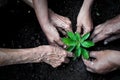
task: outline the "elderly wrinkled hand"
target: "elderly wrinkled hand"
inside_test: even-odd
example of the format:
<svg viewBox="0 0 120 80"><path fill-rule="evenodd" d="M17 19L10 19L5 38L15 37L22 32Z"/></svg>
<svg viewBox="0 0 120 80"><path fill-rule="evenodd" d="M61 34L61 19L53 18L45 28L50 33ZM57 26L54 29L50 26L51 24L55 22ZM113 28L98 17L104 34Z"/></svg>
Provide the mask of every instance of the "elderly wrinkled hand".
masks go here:
<svg viewBox="0 0 120 80"><path fill-rule="evenodd" d="M44 52L43 55L41 56L43 62L50 64L52 67L57 67L60 66L62 63L66 63L66 59L68 61L70 60L67 57L73 57L72 53L68 52L59 47L55 47L55 46L43 46L42 48L44 49L42 50ZM37 51L38 53L40 52L40 55L41 55L41 47L38 47ZM40 51L39 51L40 50Z"/></svg>
<svg viewBox="0 0 120 80"><path fill-rule="evenodd" d="M114 35L118 34L116 35L120 34L120 16L118 16L114 18L105 22L105 23L99 25L95 27L95 31L94 29L92 36L91 37L95 43L96 42L106 39L104 38L107 38L114 34ZM117 36L109 39L113 39L113 40L118 38L120 38L120 36ZM112 41L112 40L111 40L111 41Z"/></svg>

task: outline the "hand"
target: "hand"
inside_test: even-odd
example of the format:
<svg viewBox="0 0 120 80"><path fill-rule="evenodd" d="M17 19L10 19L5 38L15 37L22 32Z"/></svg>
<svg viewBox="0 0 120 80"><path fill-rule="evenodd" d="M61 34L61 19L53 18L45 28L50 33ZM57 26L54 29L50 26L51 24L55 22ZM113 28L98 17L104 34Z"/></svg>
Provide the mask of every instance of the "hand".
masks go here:
<svg viewBox="0 0 120 80"><path fill-rule="evenodd" d="M82 10L81 10L77 18L77 32L81 33L83 28L83 34L87 33L91 31L93 27L93 25L91 17L90 12L86 12Z"/></svg>
<svg viewBox="0 0 120 80"><path fill-rule="evenodd" d="M107 38L111 36L111 34L117 34L120 33L120 16L118 16L110 20L109 20L102 24L100 24L100 25L96 26L95 30L94 30L92 35L91 38L93 38L93 40L94 42L97 42L101 40L104 40L105 38ZM112 39L119 38L118 36L117 37L112 38ZM111 38L110 38L111 39ZM112 41L112 40L111 41Z"/></svg>
<svg viewBox="0 0 120 80"><path fill-rule="evenodd" d="M94 0L84 0L83 4L78 15L77 20L77 32L81 33L82 32L83 32L83 34L87 33L91 31L93 27L93 25L91 17L91 6ZM84 31L82 31L82 30L83 30Z"/></svg>
<svg viewBox="0 0 120 80"><path fill-rule="evenodd" d="M58 32L54 25L50 23L48 23L43 27L42 28L45 34L46 35L49 42L49 44L53 45L57 45L57 44L61 46L63 46L63 44L60 37Z"/></svg>
<svg viewBox="0 0 120 80"><path fill-rule="evenodd" d="M43 53L44 52L42 59L42 61L51 65L52 67L56 67L60 65L64 62L66 61L64 60L68 59L65 57L72 57L72 53L67 52L61 48L60 47L48 46L42 46L43 51L42 49ZM41 50L41 47L38 47L38 50L37 52L41 52L42 51L38 51Z"/></svg>
<svg viewBox="0 0 120 80"><path fill-rule="evenodd" d="M90 57L96 58L94 59L96 60L91 60L93 61L83 59L85 66L86 64L86 69L91 72L96 73L102 74L105 73L115 70L120 66L119 59L120 61L120 52L119 51L109 50L106 50L102 51L96 51L90 52Z"/></svg>
<svg viewBox="0 0 120 80"><path fill-rule="evenodd" d="M55 13L51 10L49 8L49 14L51 23L55 26L56 26L57 29L61 29L60 28L64 30L65 31L72 31L71 24L71 22L69 18L59 15Z"/></svg>
<svg viewBox="0 0 120 80"><path fill-rule="evenodd" d="M63 42L62 44L61 39L57 30L61 30L59 31L63 33L64 36L66 33L66 31L72 31L71 26L71 21L66 17L61 16L55 13L51 10L49 10L49 17L50 15L49 19L49 23L48 23L44 25L44 29L43 29L47 37L50 44L57 45L55 44L62 46L63 46Z"/></svg>
<svg viewBox="0 0 120 80"><path fill-rule="evenodd" d="M42 29L47 37L48 40L50 44L56 45L57 44L61 46L63 46L63 43L61 42L59 34L57 30L59 28L63 33L63 31L68 29L69 31L70 26L69 28L70 24L66 24L71 21L66 21L70 19L67 19L56 14L50 10L48 10L47 0L32 0L33 2L34 9L38 20L40 24Z"/></svg>

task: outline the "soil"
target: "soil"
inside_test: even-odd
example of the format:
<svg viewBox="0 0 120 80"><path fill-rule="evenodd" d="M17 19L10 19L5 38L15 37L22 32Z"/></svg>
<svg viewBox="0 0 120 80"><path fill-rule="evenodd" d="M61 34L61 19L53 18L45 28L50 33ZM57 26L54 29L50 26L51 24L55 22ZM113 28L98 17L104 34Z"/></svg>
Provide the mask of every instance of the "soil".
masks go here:
<svg viewBox="0 0 120 80"><path fill-rule="evenodd" d="M1 20L0 27L1 25L0 34L0 47L3 48L29 48L48 44L47 40L45 36L40 27L33 9L28 6L23 2L20 0L4 0L3 4L5 5L1 6L0 4L0 22ZM76 59L75 61L71 60L70 63L66 64L62 64L62 65L56 68L53 68L49 65L45 63L36 63L20 64L12 65L8 66L0 67L0 80L120 80L120 71L118 70L112 72L104 75L94 74L87 71L86 72L85 66L82 61L81 59ZM112 18L120 14L120 0L95 0L93 5L92 8L92 15L93 21L95 26L106 21L107 20ZM83 0L49 0L49 8L50 8L57 13L61 15L69 17L72 22L73 30L77 29L76 28L76 18L83 2ZM104 45L102 41L96 44L97 45L89 50L102 50L109 49L116 50L120 50L120 39L118 39L118 40L110 42L108 45Z"/></svg>

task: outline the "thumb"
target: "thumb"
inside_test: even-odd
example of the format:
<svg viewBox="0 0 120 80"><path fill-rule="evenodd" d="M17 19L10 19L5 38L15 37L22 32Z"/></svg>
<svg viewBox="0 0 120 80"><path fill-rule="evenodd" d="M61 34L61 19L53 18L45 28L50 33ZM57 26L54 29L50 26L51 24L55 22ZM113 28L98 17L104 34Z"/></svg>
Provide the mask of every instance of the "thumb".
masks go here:
<svg viewBox="0 0 120 80"><path fill-rule="evenodd" d="M74 57L73 53L71 52L67 52L67 57Z"/></svg>

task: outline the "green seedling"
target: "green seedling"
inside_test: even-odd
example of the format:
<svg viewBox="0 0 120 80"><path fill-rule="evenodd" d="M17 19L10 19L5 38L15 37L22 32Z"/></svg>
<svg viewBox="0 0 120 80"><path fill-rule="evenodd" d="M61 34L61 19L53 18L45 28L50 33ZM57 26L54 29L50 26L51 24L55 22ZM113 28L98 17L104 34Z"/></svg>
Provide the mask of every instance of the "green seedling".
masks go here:
<svg viewBox="0 0 120 80"><path fill-rule="evenodd" d="M88 48L89 48L95 45L92 41L86 39L88 39L90 35L90 33L86 33L85 35L81 36L80 35L80 34L76 32L76 33L71 32L67 32L67 37L62 38L62 42L66 45L67 45L67 49L66 50L70 52L73 52L75 57L73 58L75 59L81 56L85 59L89 59L89 52L85 49Z"/></svg>

